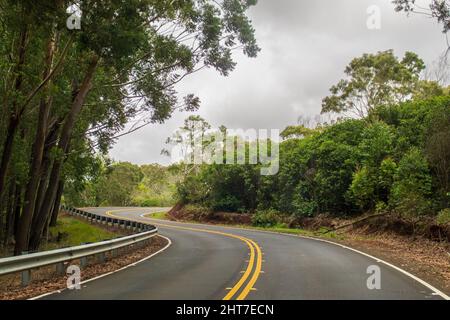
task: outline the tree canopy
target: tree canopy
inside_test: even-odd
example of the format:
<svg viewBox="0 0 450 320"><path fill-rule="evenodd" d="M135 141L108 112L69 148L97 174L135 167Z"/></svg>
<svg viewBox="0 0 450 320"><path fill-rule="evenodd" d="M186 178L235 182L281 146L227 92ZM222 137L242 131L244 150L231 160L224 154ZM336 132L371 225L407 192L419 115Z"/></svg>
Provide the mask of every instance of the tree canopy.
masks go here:
<svg viewBox="0 0 450 320"><path fill-rule="evenodd" d="M366 116L376 107L380 105L386 105L402 102L410 98L412 94L418 90L420 73L425 69L425 63L414 53L408 51L401 60L396 57L391 49L390 50L374 54L365 54L361 57L353 59L350 64L346 67L345 72L346 77L330 88L331 95L323 99L322 108L323 113L331 112L340 113L345 113L362 118Z"/></svg>

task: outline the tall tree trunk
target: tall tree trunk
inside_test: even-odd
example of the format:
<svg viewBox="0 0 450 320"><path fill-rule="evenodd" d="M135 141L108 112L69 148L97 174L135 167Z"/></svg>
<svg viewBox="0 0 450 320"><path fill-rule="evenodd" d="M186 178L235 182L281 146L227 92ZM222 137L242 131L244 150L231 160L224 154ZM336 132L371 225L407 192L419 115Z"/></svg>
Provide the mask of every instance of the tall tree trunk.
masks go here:
<svg viewBox="0 0 450 320"><path fill-rule="evenodd" d="M29 179L25 193L24 206L21 217L19 221L18 232L16 240L15 254L20 255L23 251L27 250L31 224L35 207L37 190L40 179L39 173L41 170L47 130L49 114L52 102L51 98L47 98L48 88L48 82L44 91L44 96L41 98L37 129L31 157L31 164L29 174ZM42 77L44 80L48 77L52 70L55 48L55 36L52 31L52 35L47 44L45 60L45 68Z"/></svg>
<svg viewBox="0 0 450 320"><path fill-rule="evenodd" d="M0 195L3 194L6 181L6 177L10 161L12 156L14 139L16 132L20 122L21 113L17 108L17 99L15 99L9 120L8 129L6 133L6 138L4 143L3 152L1 159L0 168ZM15 72L17 74L14 85L14 89L16 94L21 91L22 87L23 80L23 76L22 72L25 61L26 50L28 38L28 29L25 25L20 35L18 54L18 60ZM0 203L0 209L2 206Z"/></svg>
<svg viewBox="0 0 450 320"><path fill-rule="evenodd" d="M63 196L64 186L64 181L65 180L61 179L58 185L58 188L56 196L55 202L52 213L51 217L50 224L51 227L55 227L57 224L57 219L59 214L61 202L62 194Z"/></svg>
<svg viewBox="0 0 450 320"><path fill-rule="evenodd" d="M65 155L69 152L68 148L75 122L82 109L82 107L89 92L92 86L92 82L99 60L97 56L93 57L89 66L82 84L72 104L71 109L62 128L58 147ZM39 247L44 227L54 205L62 168L64 162L64 158L58 158L54 161L47 189L42 206L39 211L36 223L33 227L33 232L30 239L29 247L33 250L37 250Z"/></svg>
<svg viewBox="0 0 450 320"><path fill-rule="evenodd" d="M7 222L8 213L9 205L9 200L7 201L0 198L0 201L6 202L8 204L7 205L4 211L0 211L0 249L5 242L4 239L6 238Z"/></svg>
<svg viewBox="0 0 450 320"><path fill-rule="evenodd" d="M16 238L18 231L18 222L20 218L23 191L21 187L17 185L15 198L14 213L14 219L13 223L14 227L13 228L14 234L14 238Z"/></svg>
<svg viewBox="0 0 450 320"><path fill-rule="evenodd" d="M50 172L52 161L52 156L51 151L57 144L58 131L60 127L59 122L56 120L49 131L45 144L43 162L41 167L39 187L37 194L35 206L35 210L33 214L33 220L32 225L36 225L36 220L35 220L38 215L37 213L40 209L42 205L45 194L46 189L47 189Z"/></svg>
<svg viewBox="0 0 450 320"><path fill-rule="evenodd" d="M19 121L16 115L12 115L9 120L9 122L3 149L3 153L1 158L0 171L0 195L3 195L9 164L12 156L14 139L19 125ZM2 207L0 204L0 208Z"/></svg>
<svg viewBox="0 0 450 320"><path fill-rule="evenodd" d="M14 212L16 201L17 189L17 185L15 182L11 182L11 183L7 208L7 212L5 230L4 238L3 240L4 246L7 246L11 237L14 233Z"/></svg>

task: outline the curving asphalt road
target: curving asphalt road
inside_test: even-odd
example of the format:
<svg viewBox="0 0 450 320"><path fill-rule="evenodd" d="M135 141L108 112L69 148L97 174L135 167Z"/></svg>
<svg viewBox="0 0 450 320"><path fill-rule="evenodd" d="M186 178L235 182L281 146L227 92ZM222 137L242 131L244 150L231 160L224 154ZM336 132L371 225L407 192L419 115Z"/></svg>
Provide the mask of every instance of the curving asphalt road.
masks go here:
<svg viewBox="0 0 450 320"><path fill-rule="evenodd" d="M67 290L44 297L44 299L60 300L65 299L105 299L120 300L124 299L179 300L233 300L237 299L262 300L344 300L348 299L367 300L430 300L446 298L438 292L397 270L371 258L338 245L292 236L216 226L180 223L146 218L142 215L163 211L163 208L97 208L84 210L100 214L124 217L131 220L149 221L157 226L160 234L170 239L172 243L167 249L154 257L133 267L84 284L81 290L75 291ZM381 273L381 290L369 290L367 286L367 268L374 265L379 266Z"/></svg>

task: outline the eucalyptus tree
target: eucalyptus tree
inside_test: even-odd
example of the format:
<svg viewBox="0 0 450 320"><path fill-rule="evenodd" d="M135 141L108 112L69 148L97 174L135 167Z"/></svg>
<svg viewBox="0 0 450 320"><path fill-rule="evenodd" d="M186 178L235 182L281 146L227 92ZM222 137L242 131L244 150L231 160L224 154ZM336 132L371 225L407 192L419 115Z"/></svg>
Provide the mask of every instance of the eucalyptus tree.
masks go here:
<svg viewBox="0 0 450 320"><path fill-rule="evenodd" d="M323 113L333 112L338 113L345 113L359 118L363 118L372 112L376 106L394 104L406 101L416 92L420 83L419 81L420 73L425 69L425 64L415 53L407 52L401 60L395 56L392 50L389 50L375 54L365 54L361 57L353 59L350 64L346 67L345 72L346 77L330 88L331 95L323 99L322 108Z"/></svg>

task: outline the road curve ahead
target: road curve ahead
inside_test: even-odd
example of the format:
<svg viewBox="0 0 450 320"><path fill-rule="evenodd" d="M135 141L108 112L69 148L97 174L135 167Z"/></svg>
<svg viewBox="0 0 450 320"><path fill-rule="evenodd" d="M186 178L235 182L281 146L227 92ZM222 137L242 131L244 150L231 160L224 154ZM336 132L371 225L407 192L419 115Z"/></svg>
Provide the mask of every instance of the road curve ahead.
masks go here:
<svg viewBox="0 0 450 320"><path fill-rule="evenodd" d="M97 208L84 210L95 213L126 218L131 220L151 222L157 226L160 234L170 239L172 243L167 249L154 257L133 267L84 284L81 290L71 291L67 290L44 297L44 299L84 299L193 300L309 300L313 299L330 300L362 299L367 300L385 299L390 300L429 300L446 298L431 288L395 269L371 258L338 245L310 239L264 232L206 225L180 223L146 218L142 215L163 211L161 208ZM381 289L368 290L368 269L372 266L379 266Z"/></svg>

